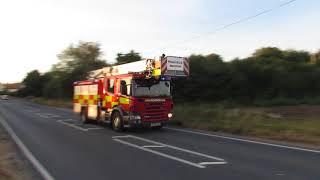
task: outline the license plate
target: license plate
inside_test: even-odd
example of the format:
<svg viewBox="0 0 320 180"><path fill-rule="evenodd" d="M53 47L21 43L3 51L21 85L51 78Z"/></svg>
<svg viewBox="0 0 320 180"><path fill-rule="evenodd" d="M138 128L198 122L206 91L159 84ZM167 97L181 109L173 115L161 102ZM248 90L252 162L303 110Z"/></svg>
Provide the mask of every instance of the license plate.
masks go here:
<svg viewBox="0 0 320 180"><path fill-rule="evenodd" d="M151 127L161 126L161 123L159 122L157 123L151 123Z"/></svg>

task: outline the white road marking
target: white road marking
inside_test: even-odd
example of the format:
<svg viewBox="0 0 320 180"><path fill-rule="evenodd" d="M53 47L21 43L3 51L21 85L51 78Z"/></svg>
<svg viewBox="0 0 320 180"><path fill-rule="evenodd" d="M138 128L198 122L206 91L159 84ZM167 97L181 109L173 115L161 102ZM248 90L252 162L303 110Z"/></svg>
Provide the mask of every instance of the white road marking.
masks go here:
<svg viewBox="0 0 320 180"><path fill-rule="evenodd" d="M43 118L48 118L50 117L46 116L42 113L34 113L37 115Z"/></svg>
<svg viewBox="0 0 320 180"><path fill-rule="evenodd" d="M205 166L200 165L196 163L195 163L182 159L166 154L156 151L152 150L153 149L148 149L134 144L124 141L120 139L114 138L113 140L126 145L137 148L138 149L152 153L168 158L174 160L187 164L193 166L200 168L205 168Z"/></svg>
<svg viewBox="0 0 320 180"><path fill-rule="evenodd" d="M60 121L71 122L75 122L77 120L71 119L65 119Z"/></svg>
<svg viewBox="0 0 320 180"><path fill-rule="evenodd" d="M46 119L51 118L61 117L58 115L47 113L34 113L37 115L43 118L48 118Z"/></svg>
<svg viewBox="0 0 320 180"><path fill-rule="evenodd" d="M123 136L112 136L113 139L118 138L127 138L131 136L129 135L125 135Z"/></svg>
<svg viewBox="0 0 320 180"><path fill-rule="evenodd" d="M85 129L92 130L98 130L103 129L105 128L95 127L93 128L87 128Z"/></svg>
<svg viewBox="0 0 320 180"><path fill-rule="evenodd" d="M49 173L47 169L40 163L30 151L23 143L18 137L6 121L1 118L0 117L0 122L14 141L18 147L19 147L22 152L35 168L41 175L45 180L54 180L53 176Z"/></svg>
<svg viewBox="0 0 320 180"><path fill-rule="evenodd" d="M164 127L165 129L182 132L206 136L213 137L221 138L231 140L244 142L257 144L269 146L281 148L283 148L295 150L303 151L307 152L320 153L320 150L315 150L303 148L295 147L291 146L287 146L283 145L275 144L268 143L256 141L243 139L239 138L230 137L219 135L205 133L188 130L180 129L176 128Z"/></svg>
<svg viewBox="0 0 320 180"><path fill-rule="evenodd" d="M167 146L157 145L145 145L141 147L148 148L160 148L165 147Z"/></svg>
<svg viewBox="0 0 320 180"><path fill-rule="evenodd" d="M166 147L181 151L196 155L204 157L215 160L220 161L226 162L224 161L226 160L216 157L201 153L185 149L174 146L173 146L166 144L162 143L147 139L136 136L134 136L130 135L130 137L141 140L147 142L148 142L159 145L166 146Z"/></svg>
<svg viewBox="0 0 320 180"><path fill-rule="evenodd" d="M197 164L204 165L213 165L222 164L226 164L226 162L201 162Z"/></svg>
<svg viewBox="0 0 320 180"><path fill-rule="evenodd" d="M60 115L53 114L47 113L48 116L53 117L60 117Z"/></svg>
<svg viewBox="0 0 320 180"><path fill-rule="evenodd" d="M72 119L66 119L62 120L58 120L57 122L58 122L71 127L82 131L96 130L105 129L101 127L93 127L83 128L78 125L82 125L82 123L75 123L77 124L73 123L72 125L72 122L77 122L76 120Z"/></svg>
<svg viewBox="0 0 320 180"><path fill-rule="evenodd" d="M88 131L88 129L85 129L80 127L73 124L68 123L63 120L58 120L57 122L61 123L70 127L83 131Z"/></svg>
<svg viewBox="0 0 320 180"><path fill-rule="evenodd" d="M132 135L126 135L124 136L113 136L112 139L123 144L124 144L146 151L165 157L171 159L184 163L200 168L204 168L207 167L203 165L223 164L227 164L227 162L223 159L205 154L185 149L170 145L162 143ZM215 162L206 162L207 164L194 163L194 162L189 161L163 153L147 148L151 148L153 147L160 147L169 148L180 151L206 158L218 161L219 162L213 163ZM152 145L138 146L138 145L125 141L126 138L131 138L136 139L153 144L155 145Z"/></svg>

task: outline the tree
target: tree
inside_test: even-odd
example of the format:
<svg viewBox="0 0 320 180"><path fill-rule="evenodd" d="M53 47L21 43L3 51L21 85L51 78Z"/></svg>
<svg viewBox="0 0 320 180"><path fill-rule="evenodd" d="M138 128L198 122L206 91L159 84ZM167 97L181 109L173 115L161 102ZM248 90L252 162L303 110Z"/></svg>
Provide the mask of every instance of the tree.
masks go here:
<svg viewBox="0 0 320 180"><path fill-rule="evenodd" d="M25 96L31 95L34 96L41 96L42 94L43 80L41 76L41 75L38 70L34 70L28 73L27 74L23 81L24 86L26 86L20 91L22 91L21 93Z"/></svg>
<svg viewBox="0 0 320 180"><path fill-rule="evenodd" d="M100 44L95 42L84 42L80 41L78 45L75 46L72 44L64 50L63 49L62 53L58 54L58 58L60 62L53 66L53 70L55 70L67 72L71 72L76 70L77 69L83 69L83 71L88 72L104 66L107 66L107 63L101 59L102 53L100 46Z"/></svg>
<svg viewBox="0 0 320 180"><path fill-rule="evenodd" d="M320 50L317 51L317 52L311 55L310 59L310 63L315 64L319 64L320 60Z"/></svg>
<svg viewBox="0 0 320 180"><path fill-rule="evenodd" d="M116 59L117 62L116 63L117 65L133 62L141 60L142 58L139 53L134 52L134 50L131 50L130 52L126 54L118 53Z"/></svg>
<svg viewBox="0 0 320 180"><path fill-rule="evenodd" d="M223 60L221 56L217 54L213 53L211 54L210 54L204 57L208 60L211 61L215 61L221 63L223 62Z"/></svg>
<svg viewBox="0 0 320 180"><path fill-rule="evenodd" d="M306 63L310 60L310 56L309 52L303 51L289 50L285 50L287 51L283 51L283 56L285 60L292 62L301 62Z"/></svg>
<svg viewBox="0 0 320 180"><path fill-rule="evenodd" d="M258 49L254 52L253 57L260 58L278 58L282 59L283 57L283 53L279 48L275 47L266 47Z"/></svg>
<svg viewBox="0 0 320 180"><path fill-rule="evenodd" d="M72 96L73 90L73 82L86 79L90 71L98 69L109 65L101 59L102 53L99 43L92 42L80 42L76 45L71 45L61 52L58 56L60 62L54 65L50 73L46 77L48 80L44 90L44 94L48 97L68 97Z"/></svg>

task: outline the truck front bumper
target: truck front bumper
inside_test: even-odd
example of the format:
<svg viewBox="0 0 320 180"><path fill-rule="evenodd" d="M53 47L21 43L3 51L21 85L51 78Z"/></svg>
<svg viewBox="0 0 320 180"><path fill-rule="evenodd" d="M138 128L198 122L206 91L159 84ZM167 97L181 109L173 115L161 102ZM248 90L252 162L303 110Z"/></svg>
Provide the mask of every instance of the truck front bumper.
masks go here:
<svg viewBox="0 0 320 180"><path fill-rule="evenodd" d="M130 112L126 114L128 115L123 116L124 123L124 127L127 128L144 128L157 127L166 125L169 121L172 116L172 115L170 112L171 116L167 118L169 119L158 120L154 121L144 121L141 117L140 115L134 113L130 113Z"/></svg>

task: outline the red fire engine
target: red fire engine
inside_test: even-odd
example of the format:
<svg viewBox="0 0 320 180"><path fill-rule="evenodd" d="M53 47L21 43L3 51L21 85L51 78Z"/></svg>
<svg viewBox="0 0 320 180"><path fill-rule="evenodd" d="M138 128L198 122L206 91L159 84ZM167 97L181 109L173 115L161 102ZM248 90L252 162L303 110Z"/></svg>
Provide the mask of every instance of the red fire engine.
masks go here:
<svg viewBox="0 0 320 180"><path fill-rule="evenodd" d="M143 127L149 127L160 128L170 120L172 116L173 103L171 93L171 79L178 77L185 77L189 75L189 63L187 59L182 57L166 56L162 56L159 60L151 59L144 60L111 67L107 67L90 72L90 78L87 80L74 82L74 112L79 113L84 123L93 120L100 122L110 123L115 131L120 131L126 128Z"/></svg>

